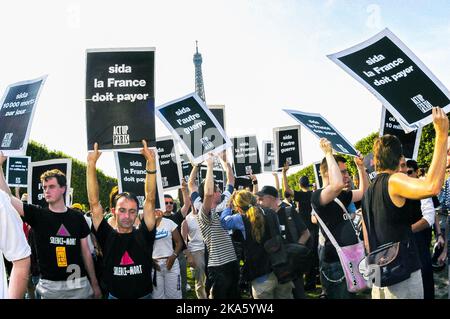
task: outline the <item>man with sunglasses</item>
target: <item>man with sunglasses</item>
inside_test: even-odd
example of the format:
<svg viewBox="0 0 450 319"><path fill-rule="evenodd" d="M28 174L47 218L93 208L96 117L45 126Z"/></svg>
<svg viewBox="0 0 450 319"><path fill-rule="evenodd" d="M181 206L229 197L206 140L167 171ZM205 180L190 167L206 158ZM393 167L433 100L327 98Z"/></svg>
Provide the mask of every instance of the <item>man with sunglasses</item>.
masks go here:
<svg viewBox="0 0 450 319"><path fill-rule="evenodd" d="M155 151L147 148L147 142L143 140L143 148L141 152L146 159L145 196L142 220L138 229L133 228L135 220L138 216L139 202L136 195L126 192L115 195L112 201L111 210L117 220L117 229L113 229L103 217L103 208L100 203L99 196L99 188L96 170L96 164L101 154L96 143L94 145L94 150L87 155L87 191L95 234L103 253L105 265L104 278L109 294L108 299L150 299L153 288L152 279L152 255L156 232L155 221L156 181L156 172Z"/></svg>

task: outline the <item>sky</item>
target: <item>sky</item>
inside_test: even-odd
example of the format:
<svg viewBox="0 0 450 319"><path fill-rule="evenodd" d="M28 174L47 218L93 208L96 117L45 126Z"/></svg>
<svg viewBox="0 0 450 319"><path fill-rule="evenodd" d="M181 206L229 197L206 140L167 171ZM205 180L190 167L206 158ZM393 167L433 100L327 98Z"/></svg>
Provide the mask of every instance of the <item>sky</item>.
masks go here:
<svg viewBox="0 0 450 319"><path fill-rule="evenodd" d="M41 93L29 138L45 145L51 150L59 150L84 162L87 155L85 105L84 98L86 48L155 47L155 90L156 106L194 92L194 66L192 60L197 39L203 59L202 69L207 104L225 104L226 128L229 137L256 133L259 142L272 139L272 128L297 124L282 109L286 108L323 114L352 144L380 128L381 104L371 93L332 62L326 56L362 42L387 27L403 41L449 89L450 82L450 2L446 0L399 0L393 1L303 0L128 0L56 1L52 0L26 1L17 0L0 2L0 26L2 37L0 92L12 83L32 79L47 74L48 78ZM322 158L317 138L302 128L302 146L303 166L290 169L289 174ZM97 166L110 176L117 176L112 153L104 152ZM156 123L156 136L165 136L171 134L157 118ZM263 173L260 184L273 184L273 177Z"/></svg>

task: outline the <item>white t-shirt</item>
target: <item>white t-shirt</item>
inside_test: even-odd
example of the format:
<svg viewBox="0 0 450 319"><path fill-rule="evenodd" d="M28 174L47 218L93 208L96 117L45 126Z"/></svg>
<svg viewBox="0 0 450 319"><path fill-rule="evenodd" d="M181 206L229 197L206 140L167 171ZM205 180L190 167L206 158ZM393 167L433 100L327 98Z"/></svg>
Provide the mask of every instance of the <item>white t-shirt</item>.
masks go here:
<svg viewBox="0 0 450 319"><path fill-rule="evenodd" d="M6 274L3 260L3 256L10 262L26 258L31 255L31 250L27 242L23 229L23 223L19 215L12 205L10 197L4 191L0 190L0 299L8 298L8 291Z"/></svg>
<svg viewBox="0 0 450 319"><path fill-rule="evenodd" d="M186 217L186 221L188 228L189 231L188 236L188 250L191 252L202 250L204 250L205 246L196 215L189 213Z"/></svg>
<svg viewBox="0 0 450 319"><path fill-rule="evenodd" d="M172 240L172 232L177 228L177 224L171 220L163 217L159 225L156 229L156 233L152 256L154 258L170 257L174 252Z"/></svg>

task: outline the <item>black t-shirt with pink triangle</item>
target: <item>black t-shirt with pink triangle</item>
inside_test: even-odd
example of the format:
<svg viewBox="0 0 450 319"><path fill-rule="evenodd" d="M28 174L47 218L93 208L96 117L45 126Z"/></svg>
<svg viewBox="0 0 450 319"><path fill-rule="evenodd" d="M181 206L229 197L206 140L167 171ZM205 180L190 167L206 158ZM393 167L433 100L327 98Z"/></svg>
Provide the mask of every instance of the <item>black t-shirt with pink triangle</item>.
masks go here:
<svg viewBox="0 0 450 319"><path fill-rule="evenodd" d="M152 279L152 254L156 231L156 227L149 231L143 219L139 228L130 233L122 234L113 229L104 218L99 226L95 234L103 253L105 260L104 279L106 283L108 292L116 298L123 299L137 299L145 296L151 293L153 288Z"/></svg>
<svg viewBox="0 0 450 319"><path fill-rule="evenodd" d="M80 240L87 237L91 233L84 217L81 213L69 208L63 213L55 213L46 208L28 204L24 204L24 221L30 225L34 231L41 278L54 281L66 281L70 275L73 278L87 276L82 257Z"/></svg>

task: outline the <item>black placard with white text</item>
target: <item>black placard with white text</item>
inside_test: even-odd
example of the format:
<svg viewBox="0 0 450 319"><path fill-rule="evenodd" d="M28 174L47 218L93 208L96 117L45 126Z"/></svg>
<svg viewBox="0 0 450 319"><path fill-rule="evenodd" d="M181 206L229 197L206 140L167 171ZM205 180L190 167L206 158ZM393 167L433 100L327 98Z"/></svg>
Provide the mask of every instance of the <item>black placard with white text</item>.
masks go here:
<svg viewBox="0 0 450 319"><path fill-rule="evenodd" d="M382 103L395 117L407 132L414 130L431 122L431 106L443 107L447 114L450 110L450 92L432 73L415 54L392 33L389 29L385 29L364 42L350 48L328 56L332 60L375 95Z"/></svg>
<svg viewBox="0 0 450 319"><path fill-rule="evenodd" d="M313 163L313 168L315 176L316 189L319 189L323 187L323 181L322 176L320 170L320 166L321 162L315 162L317 163Z"/></svg>
<svg viewBox="0 0 450 319"><path fill-rule="evenodd" d="M145 198L145 189L146 167L146 158L141 154L139 153L118 151L114 153L116 163L116 167L118 179L118 184L119 192L130 192L136 195L139 201L139 209L143 209L143 205ZM161 172L158 157L156 160L156 187L156 195L155 208L158 209L165 210L164 199L164 194L161 181Z"/></svg>
<svg viewBox="0 0 450 319"><path fill-rule="evenodd" d="M208 105L208 108L214 116L222 128L226 131L225 120L225 106L223 105Z"/></svg>
<svg viewBox="0 0 450 319"><path fill-rule="evenodd" d="M215 168L213 170L213 175L214 181L221 191L224 191L226 185L225 184L226 182L225 177L226 179L226 175L223 170ZM200 176L202 181L206 179L207 167L205 166L201 166L200 171Z"/></svg>
<svg viewBox="0 0 450 319"><path fill-rule="evenodd" d="M28 187L28 170L30 163L31 157L27 156L21 157L7 157L6 179L8 186L13 187Z"/></svg>
<svg viewBox="0 0 450 319"><path fill-rule="evenodd" d="M334 150L341 153L353 156L357 156L357 152L351 144L338 130L321 115L316 113L310 113L302 112L294 110L283 110L287 113L306 128L318 138L325 138L329 140Z"/></svg>
<svg viewBox="0 0 450 319"><path fill-rule="evenodd" d="M192 166L187 155L185 154L180 154L181 164L182 171L182 175L185 181L188 182L192 168Z"/></svg>
<svg viewBox="0 0 450 319"><path fill-rule="evenodd" d="M252 174L254 175L262 173L261 165L261 161L259 155L257 140L255 135L251 136L247 136L237 137L232 138L233 148L233 160L236 177L244 176Z"/></svg>
<svg viewBox="0 0 450 319"><path fill-rule="evenodd" d="M370 181L373 181L375 178L377 174L374 164L374 156L372 152L371 152L364 157L364 165L366 168L366 172L368 175Z"/></svg>
<svg viewBox="0 0 450 319"><path fill-rule="evenodd" d="M165 191L181 188L182 171L181 168L181 161L173 139L170 135L169 137L162 137L157 139L156 143L156 147L158 151L159 162L161 170L162 182L162 186Z"/></svg>
<svg viewBox="0 0 450 319"><path fill-rule="evenodd" d="M275 167L275 155L273 149L273 142L269 141L263 141L263 148L264 168L264 172L273 172L276 170Z"/></svg>
<svg viewBox="0 0 450 319"><path fill-rule="evenodd" d="M405 132L399 123L391 113L387 109L383 107L382 112L380 130L380 136L387 134L393 135L397 136L402 144L403 148L403 153L405 158L417 160L418 152L422 130L422 127L420 127L416 130L409 133L405 133Z"/></svg>
<svg viewBox="0 0 450 319"><path fill-rule="evenodd" d="M197 164L203 161L208 157L208 153L212 153L216 154L231 146L231 142L218 122L206 105L195 93L167 103L157 108L157 115L166 126L172 134L180 143L188 156L193 163Z"/></svg>
<svg viewBox="0 0 450 319"><path fill-rule="evenodd" d="M37 79L15 83L8 86L0 103L0 150L6 156L18 156L25 155L28 143L33 117L36 109L37 103L41 90L46 79L46 75Z"/></svg>
<svg viewBox="0 0 450 319"><path fill-rule="evenodd" d="M273 131L274 137L274 148L276 163L276 168L279 169L283 168L284 164L287 162L291 167L303 164L302 163L301 149L300 138L300 126L292 126L290 127L275 128Z"/></svg>
<svg viewBox="0 0 450 319"><path fill-rule="evenodd" d="M87 138L88 150L93 150L93 145L97 141L100 150L113 150L138 149L142 148L142 140L145 139L150 147L155 145L154 88L154 63L155 53L153 48L135 48L131 49L113 49L109 50L93 49L87 50L86 69L86 104Z"/></svg>
<svg viewBox="0 0 450 319"><path fill-rule="evenodd" d="M39 177L44 173L49 170L57 169L66 175L67 184L65 196L65 202L68 206L70 202L70 196L69 191L71 184L71 175L72 163L71 159L55 159L53 160L49 160L36 162L32 162L29 167L28 174L28 203L44 207L48 206L45 199L43 190L43 186Z"/></svg>

